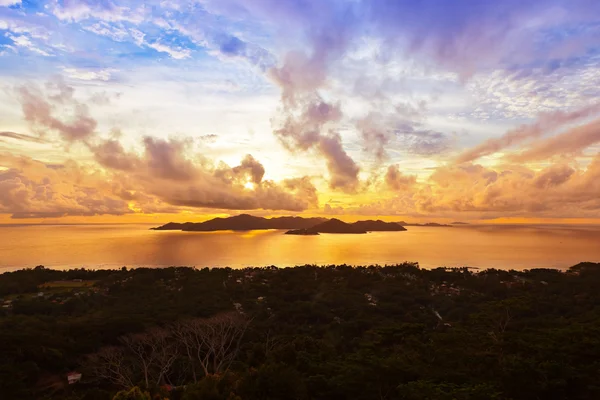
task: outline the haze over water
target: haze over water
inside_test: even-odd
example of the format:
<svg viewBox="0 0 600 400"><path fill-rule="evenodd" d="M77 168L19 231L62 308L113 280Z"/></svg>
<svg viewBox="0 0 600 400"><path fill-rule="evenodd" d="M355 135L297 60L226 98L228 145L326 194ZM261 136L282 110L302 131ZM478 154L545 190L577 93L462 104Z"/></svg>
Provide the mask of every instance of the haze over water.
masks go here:
<svg viewBox="0 0 600 400"><path fill-rule="evenodd" d="M582 261L600 262L600 226L567 226L548 225L528 226L499 226L411 227L405 232L376 232L362 235L324 234L317 236L302 236L284 235L283 231L213 232L149 231L150 225L122 225L0 225L0 272L39 265L50 267L76 267L97 268L150 266L242 267L275 265L279 267L308 264L349 264L353 265L390 264L413 260L427 269L442 266L512 269L543 268L566 268Z"/></svg>

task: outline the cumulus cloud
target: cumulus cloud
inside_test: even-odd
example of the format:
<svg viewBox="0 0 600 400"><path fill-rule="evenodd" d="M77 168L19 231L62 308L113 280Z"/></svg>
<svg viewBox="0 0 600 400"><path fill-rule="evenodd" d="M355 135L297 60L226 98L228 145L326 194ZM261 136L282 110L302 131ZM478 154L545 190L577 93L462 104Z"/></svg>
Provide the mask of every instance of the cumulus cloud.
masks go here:
<svg viewBox="0 0 600 400"><path fill-rule="evenodd" d="M73 162L69 162L59 166L45 164L25 157L19 158L6 154L0 154L0 165L8 169L0 172L0 213L10 213L15 218L56 217L67 215L100 215L104 214L121 215L134 212L128 208L128 203L110 191L109 187L103 183L101 174L83 169Z"/></svg>
<svg viewBox="0 0 600 400"><path fill-rule="evenodd" d="M329 175L329 183L331 188L351 192L357 190L359 168L355 161L344 150L340 134L336 131L337 125L341 117L341 111L339 105L330 104L326 102L317 94L311 91L312 83L303 81L295 81L296 75L286 67L295 68L287 63L285 67L275 72L277 78L282 88L283 121L274 133L287 148L292 151L301 150L301 151L314 150L325 159Z"/></svg>
<svg viewBox="0 0 600 400"><path fill-rule="evenodd" d="M428 186L415 193L414 198L416 209L424 213L475 213L481 217L490 216L530 216L569 217L596 216L600 215L600 202L597 194L600 189L598 181L600 170L600 157L597 156L592 164L585 169L563 164L553 165L538 172L521 166L506 166L502 168L487 168L477 165L467 164L439 168L431 177Z"/></svg>
<svg viewBox="0 0 600 400"><path fill-rule="evenodd" d="M26 197L26 189L10 187L11 198L5 200L4 212L12 212L21 215L49 215L55 205L57 215L117 213L113 208L94 207L86 203L82 194L90 193L91 198L100 195L90 189L98 185L111 187L102 192L107 200L121 199L125 204L125 208L119 208L119 212L126 212L128 200L134 202L133 210L147 212L151 210L176 210L182 207L196 207L233 210L252 210L256 209L298 211L318 206L316 190L308 177L288 179L278 182L264 179L265 167L250 154L246 155L238 165L232 167L222 162L215 165L213 161L199 152L195 145L207 139L201 136L199 141L189 138L161 139L147 136L142 139L142 151L126 150L118 138L104 139L96 130L96 121L88 114L88 108L75 97L75 89L60 79L49 83L46 87L26 86L16 89L16 95L21 102L24 117L37 132L44 134L50 131L58 133L58 138L68 144L78 142L83 144L89 149L104 175L100 183L77 169L83 175L78 178L91 183L82 191L79 183L70 181L71 187L65 186L66 191L78 193L69 196L70 206L62 206L56 202L48 202L47 209L35 204L19 210L14 200L20 197L33 199L26 204L32 204L34 197ZM4 185L14 185L16 178L31 191L39 191L40 182L28 174L55 171L51 184L61 177L56 175L68 171L61 166L55 169L30 159L30 163L37 168L21 169L13 159L10 165L0 165L10 169L11 175L6 177ZM1 136L24 140L32 138L11 132L3 132ZM336 144L335 139L332 145L334 154Z"/></svg>
<svg viewBox="0 0 600 400"><path fill-rule="evenodd" d="M346 208L345 212L350 214L419 216L488 219L503 217L600 218L600 154L598 154L586 168L582 167L572 159L567 159L539 170L535 170L518 164L511 164L489 167L469 163L444 165L436 168L430 177L421 182L416 182L410 177L400 174L399 168L393 165L388 167L384 180L388 188L395 189L396 195L391 198L377 198L372 201Z"/></svg>
<svg viewBox="0 0 600 400"><path fill-rule="evenodd" d="M416 177L404 175L399 169L399 165L389 165L384 178L384 181L388 188L396 191L405 190L413 186L416 182Z"/></svg>
<svg viewBox="0 0 600 400"><path fill-rule="evenodd" d="M101 165L112 170L125 171L132 171L139 166L139 160L135 155L127 153L119 141L114 139L111 139L100 142L102 143L91 145L91 149L94 155L95 160Z"/></svg>
<svg viewBox="0 0 600 400"><path fill-rule="evenodd" d="M256 209L300 211L317 205L316 190L308 178L288 179L278 183L263 179L265 172L263 165L250 155L246 155L237 166L231 167L224 163L212 166L210 160L193 153L190 149L193 141L172 139L166 140L147 137L144 140L144 150L142 154L127 152L118 141L112 139L91 147L97 162L104 167L126 177L133 190L152 195L164 202L176 206L199 207L235 210L249 210ZM254 185L250 188L246 185L250 182Z"/></svg>

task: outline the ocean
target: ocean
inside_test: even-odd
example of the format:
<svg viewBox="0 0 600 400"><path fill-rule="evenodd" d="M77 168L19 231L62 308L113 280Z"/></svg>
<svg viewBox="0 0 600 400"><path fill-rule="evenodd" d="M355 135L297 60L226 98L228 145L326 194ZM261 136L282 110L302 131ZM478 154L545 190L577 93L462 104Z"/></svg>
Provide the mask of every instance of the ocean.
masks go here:
<svg viewBox="0 0 600 400"><path fill-rule="evenodd" d="M58 268L103 268L185 266L205 267L290 266L309 264L385 265L408 261L417 262L424 268L447 267L462 267L510 269L555 268L565 269L581 261L600 262L600 226L576 225L563 226L551 225L524 226L514 225L472 225L448 227L408 227L406 232L376 232L362 235L324 234L317 236L284 235L284 231L206 232L150 231L152 225L112 224L90 225L0 225L0 272L41 265Z"/></svg>

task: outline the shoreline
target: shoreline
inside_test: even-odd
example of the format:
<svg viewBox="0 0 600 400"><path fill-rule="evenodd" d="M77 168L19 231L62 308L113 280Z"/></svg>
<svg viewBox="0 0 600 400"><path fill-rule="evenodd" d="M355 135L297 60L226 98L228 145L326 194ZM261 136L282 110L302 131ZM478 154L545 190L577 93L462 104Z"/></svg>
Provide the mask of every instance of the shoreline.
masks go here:
<svg viewBox="0 0 600 400"><path fill-rule="evenodd" d="M121 265L113 264L109 265L79 266L66 266L44 265L17 267L6 267L0 266L0 274L29 270L33 270L40 266L47 270L62 271L84 270L87 271L119 271L124 268L128 270L145 269L156 269L187 268L196 270L207 269L221 269L244 270L266 269L270 268L283 269L310 267L325 268L341 266L347 266L356 269L372 267L381 268L392 267L408 263L415 263L420 269L427 270L443 269L446 270L468 270L475 273L492 270L509 271L517 271L519 272L537 270L548 270L567 271L575 264L562 267L535 267L513 268L503 268L468 266L422 266L419 262L406 261L401 262L382 264L361 264L339 263L334 264L326 263L311 263L279 266L274 264L252 265L241 265L224 266L206 265L202 266L192 265L160 265L156 264L132 265ZM594 262L582 261L578 264L588 262L594 264Z"/></svg>

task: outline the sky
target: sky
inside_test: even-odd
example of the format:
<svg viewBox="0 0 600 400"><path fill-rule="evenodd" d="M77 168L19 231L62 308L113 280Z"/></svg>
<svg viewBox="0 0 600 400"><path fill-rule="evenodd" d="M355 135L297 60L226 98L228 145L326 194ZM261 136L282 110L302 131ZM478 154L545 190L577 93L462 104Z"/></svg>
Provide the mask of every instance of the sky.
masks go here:
<svg viewBox="0 0 600 400"><path fill-rule="evenodd" d="M121 1L117 0L0 0L0 223L195 221L218 215L318 215L352 219L376 217L389 220L507 222L600 222L600 2L594 0L260 0Z"/></svg>

